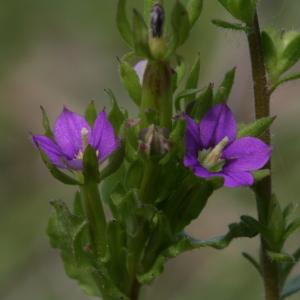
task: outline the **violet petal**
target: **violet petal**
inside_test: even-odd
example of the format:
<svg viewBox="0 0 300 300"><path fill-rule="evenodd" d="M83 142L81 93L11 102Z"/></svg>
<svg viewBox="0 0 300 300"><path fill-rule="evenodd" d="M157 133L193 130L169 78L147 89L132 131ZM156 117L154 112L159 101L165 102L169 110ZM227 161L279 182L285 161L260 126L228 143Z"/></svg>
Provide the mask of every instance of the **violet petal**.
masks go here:
<svg viewBox="0 0 300 300"><path fill-rule="evenodd" d="M202 178L209 178L219 176L223 176L219 173L212 173L210 172L199 164L197 164L199 165L195 167L194 170L193 169L195 175Z"/></svg>
<svg viewBox="0 0 300 300"><path fill-rule="evenodd" d="M74 170L75 170L79 171L83 169L83 160L81 159L72 159L74 160L70 160L66 161L66 165L70 168Z"/></svg>
<svg viewBox="0 0 300 300"><path fill-rule="evenodd" d="M55 140L60 147L63 152L69 159L73 159L78 154L80 150L83 150L82 129L85 128L88 130L89 136L91 131L90 127L86 120L80 115L70 111L65 107L63 111L60 115L55 122L54 131Z"/></svg>
<svg viewBox="0 0 300 300"><path fill-rule="evenodd" d="M41 149L47 156L51 162L51 163L60 168L66 168L65 164L63 162L63 154L58 146L49 138L45 136L41 135L35 135L33 136L32 137L33 141L37 147Z"/></svg>
<svg viewBox="0 0 300 300"><path fill-rule="evenodd" d="M245 137L235 141L223 150L223 158L227 160L227 168L230 168L231 170L244 171L252 171L257 170L263 167L267 163L270 158L272 152L271 147L267 145L258 138L250 137Z"/></svg>
<svg viewBox="0 0 300 300"><path fill-rule="evenodd" d="M241 172L227 171L224 170L223 175L225 181L224 182L224 186L231 188L246 186L250 186L253 185L254 181L254 179L252 175L248 172L244 172L240 171Z"/></svg>
<svg viewBox="0 0 300 300"><path fill-rule="evenodd" d="M186 152L189 153L190 153L196 156L198 155L198 151L202 149L200 138L200 134L198 125L193 119L186 115L185 120L186 118L186 125L185 140Z"/></svg>
<svg viewBox="0 0 300 300"><path fill-rule="evenodd" d="M91 143L94 149L98 150L99 152L99 156L100 160L104 160L114 151L119 147L120 143L119 139L117 138L115 134L114 129L109 121L105 112L104 110L103 112L99 113L99 114L94 124L94 126L92 130Z"/></svg>
<svg viewBox="0 0 300 300"><path fill-rule="evenodd" d="M213 147L219 143L224 137L228 137L230 142L234 141L236 134L236 122L231 111L227 105L223 104L216 105L210 110L205 114L201 121L199 126L200 128L200 135L202 143L205 148Z"/></svg>
<svg viewBox="0 0 300 300"><path fill-rule="evenodd" d="M199 166L199 162L196 156L188 153L186 153L186 155L184 157L184 166L189 168L193 168L197 166L198 164Z"/></svg>

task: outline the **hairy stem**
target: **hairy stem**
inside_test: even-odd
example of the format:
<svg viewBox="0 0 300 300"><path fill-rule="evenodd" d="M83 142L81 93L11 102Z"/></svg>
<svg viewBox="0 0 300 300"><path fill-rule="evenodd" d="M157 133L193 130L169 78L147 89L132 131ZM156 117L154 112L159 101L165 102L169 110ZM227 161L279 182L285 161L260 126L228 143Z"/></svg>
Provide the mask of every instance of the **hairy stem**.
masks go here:
<svg viewBox="0 0 300 300"><path fill-rule="evenodd" d="M266 76L266 71L261 41L260 27L258 17L256 12L254 19L252 29L248 35L248 39L252 66L255 100L255 109L256 119L270 116L270 93L268 88L268 84ZM263 272L266 300L279 300L280 298L279 271L276 263L271 261L267 254L268 248L264 240L261 238L261 264ZM263 224L268 223L270 202L272 195L272 177L270 176L255 185L255 189L258 213L259 221ZM270 130L267 130L262 138L267 144L271 145L271 139ZM271 170L271 162L267 167Z"/></svg>

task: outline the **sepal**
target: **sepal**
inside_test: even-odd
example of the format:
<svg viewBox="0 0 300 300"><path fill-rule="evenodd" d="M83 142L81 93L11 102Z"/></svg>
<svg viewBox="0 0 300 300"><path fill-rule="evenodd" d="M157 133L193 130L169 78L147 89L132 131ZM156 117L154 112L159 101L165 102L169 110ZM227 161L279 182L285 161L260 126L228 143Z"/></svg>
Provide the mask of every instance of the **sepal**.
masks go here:
<svg viewBox="0 0 300 300"><path fill-rule="evenodd" d="M87 122L88 122L91 127L93 126L98 114L95 106L95 102L93 101L91 101L87 107L85 113L85 118Z"/></svg>
<svg viewBox="0 0 300 300"><path fill-rule="evenodd" d="M84 152L83 159L83 170L84 180L87 181L100 182L100 175L99 170L98 159L97 154L95 150L92 146L88 145L85 150Z"/></svg>
<svg viewBox="0 0 300 300"><path fill-rule="evenodd" d="M229 97L234 83L236 71L236 68L233 68L233 69L227 72L217 92L214 97L213 103L216 105L216 104L225 103L227 102Z"/></svg>
<svg viewBox="0 0 300 300"><path fill-rule="evenodd" d="M44 132L45 136L50 137L48 138L53 138L53 134L50 123L47 113L43 106L40 106L40 107L42 114L42 121L44 129Z"/></svg>
<svg viewBox="0 0 300 300"><path fill-rule="evenodd" d="M52 164L46 154L39 148L39 150L41 157L43 161L54 178L67 185L79 185L83 183L72 177L61 171L55 166Z"/></svg>
<svg viewBox="0 0 300 300"><path fill-rule="evenodd" d="M128 116L128 113L121 110L119 106L115 96L111 89L105 89L106 94L109 96L111 103L111 107L112 107L109 113L108 118L114 129L116 133L117 134L118 134L125 120Z"/></svg>

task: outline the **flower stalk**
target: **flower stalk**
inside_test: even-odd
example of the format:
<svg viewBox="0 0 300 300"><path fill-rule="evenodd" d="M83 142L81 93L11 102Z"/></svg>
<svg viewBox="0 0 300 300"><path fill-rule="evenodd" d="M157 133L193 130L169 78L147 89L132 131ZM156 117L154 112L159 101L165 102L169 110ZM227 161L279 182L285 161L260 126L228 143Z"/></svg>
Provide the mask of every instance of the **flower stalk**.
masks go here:
<svg viewBox="0 0 300 300"><path fill-rule="evenodd" d="M256 119L258 119L270 116L270 96L271 94L269 90L262 46L259 21L257 13L255 13L251 31L248 35L248 40L251 59L255 99L255 111ZM265 241L261 238L261 264L264 278L265 294L266 300L280 300L279 270L276 263L270 259L267 253L268 247ZM259 222L263 224L267 224L269 216L269 212L272 195L272 179L271 175L256 184L255 189ZM271 144L270 128L262 135L262 140L269 145ZM271 171L271 162L267 166Z"/></svg>

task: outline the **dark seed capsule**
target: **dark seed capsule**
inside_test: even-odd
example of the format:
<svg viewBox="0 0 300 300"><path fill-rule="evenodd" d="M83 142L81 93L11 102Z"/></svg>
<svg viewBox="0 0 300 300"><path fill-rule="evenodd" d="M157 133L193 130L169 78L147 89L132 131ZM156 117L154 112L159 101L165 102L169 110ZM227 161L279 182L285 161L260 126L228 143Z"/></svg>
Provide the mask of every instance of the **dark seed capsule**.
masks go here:
<svg viewBox="0 0 300 300"><path fill-rule="evenodd" d="M163 32L163 28L165 16L165 13L163 7L159 4L155 4L153 7L151 14L151 29L152 37L156 38L160 38L162 36Z"/></svg>

